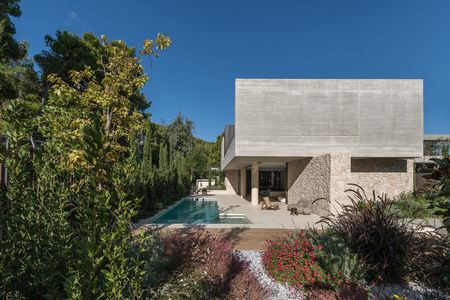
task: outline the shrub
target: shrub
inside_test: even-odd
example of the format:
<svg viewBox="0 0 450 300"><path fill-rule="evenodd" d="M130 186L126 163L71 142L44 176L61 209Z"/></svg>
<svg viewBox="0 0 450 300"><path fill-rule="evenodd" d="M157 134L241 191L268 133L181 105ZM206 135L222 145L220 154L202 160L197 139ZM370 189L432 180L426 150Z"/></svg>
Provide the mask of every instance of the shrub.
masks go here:
<svg viewBox="0 0 450 300"><path fill-rule="evenodd" d="M327 230L322 233L315 231L306 231L308 237L313 244L318 246L322 245L322 250L318 252L317 257L318 264L328 273L332 276L338 277L339 276L345 278L345 281L349 282L354 285L364 283L365 279L365 274L364 267L356 255L351 252L344 239L331 230Z"/></svg>
<svg viewBox="0 0 450 300"><path fill-rule="evenodd" d="M440 210L436 207L445 201L445 197L437 195L434 193L430 193L421 195L417 195L414 193L403 193L396 197L393 201L392 207L394 212L398 212L399 217L407 218L426 219L434 217L434 213Z"/></svg>
<svg viewBox="0 0 450 300"><path fill-rule="evenodd" d="M281 282L285 282L294 287L303 290L324 289L339 290L346 286L357 284L361 281L362 276L358 267L356 259L345 247L343 243L334 245L329 245L329 243L336 242L338 238L328 234L324 237L320 237L315 233L306 233L303 231L299 231L267 241L262 258L263 264L269 275ZM342 266L347 267L347 271L344 273L336 267L331 264L338 263ZM334 255L328 251L339 250L339 254ZM327 242L326 247L320 242Z"/></svg>
<svg viewBox="0 0 450 300"><path fill-rule="evenodd" d="M308 293L308 299L313 300L333 300L337 299L354 300L362 300L369 299L368 293L366 289L362 286L352 286L350 287L345 287L341 290L337 291L329 290L313 290Z"/></svg>
<svg viewBox="0 0 450 300"><path fill-rule="evenodd" d="M429 233L424 232L423 227L411 223L400 218L393 208L393 203L387 200L385 195L377 196L373 193L373 197L367 197L364 191L359 185L350 184L356 188L347 190L352 204L341 207L342 211L336 215L322 218L322 222L327 223L331 229L344 239L353 253L357 254L364 262L367 269L367 280L374 282L401 282L409 277L414 276L422 272L425 254L431 248L435 240Z"/></svg>
<svg viewBox="0 0 450 300"><path fill-rule="evenodd" d="M165 265L168 273L167 280L159 287L153 291L153 297L160 299L221 299L225 298L240 299L240 295L254 295L256 299L264 299L266 292L251 272L248 266L233 254L232 246L227 240L211 234L202 229L188 229L168 234L162 237L163 252L161 258Z"/></svg>
<svg viewBox="0 0 450 300"><path fill-rule="evenodd" d="M142 288L145 294L149 294L152 289L168 279L167 264L167 260L162 259L164 249L161 240L161 235L157 232L152 232L149 234L142 232L134 237L130 251L131 252L127 255L131 262L136 261L140 261L140 272L145 271L144 278L142 284Z"/></svg>
<svg viewBox="0 0 450 300"><path fill-rule="evenodd" d="M433 173L426 176L427 179L437 180L438 181L437 186L439 190L442 194L446 196L450 196L450 157L445 157L447 158L440 159L434 158L430 160L434 161L437 165L437 167L433 172Z"/></svg>
<svg viewBox="0 0 450 300"><path fill-rule="evenodd" d="M247 264L240 261L235 256L233 263L234 269L239 268L233 273L236 274L233 278L230 283L230 288L228 296L228 299L265 299L267 295L267 291L261 287L254 275L251 272Z"/></svg>
<svg viewBox="0 0 450 300"><path fill-rule="evenodd" d="M415 264L414 272L414 279L428 286L439 287L446 289L450 289L450 242L449 237L436 233L430 237L426 243L426 248L423 253L419 258L419 262Z"/></svg>

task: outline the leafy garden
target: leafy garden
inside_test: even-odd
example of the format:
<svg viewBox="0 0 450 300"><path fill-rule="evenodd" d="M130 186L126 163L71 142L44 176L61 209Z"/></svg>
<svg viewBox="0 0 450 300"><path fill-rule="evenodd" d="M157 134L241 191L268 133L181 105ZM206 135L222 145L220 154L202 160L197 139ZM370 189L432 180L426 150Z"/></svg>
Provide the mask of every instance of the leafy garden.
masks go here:
<svg viewBox="0 0 450 300"><path fill-rule="evenodd" d="M1 141L0 162L7 170L7 185L2 186L0 192L0 298L68 298L81 299L104 298L126 298L139 299L151 296L148 292L151 269L144 271L149 261L159 260L156 255L159 244L148 250L149 237L143 240L133 235L131 226L133 221L168 205L186 194L194 178L212 176L210 169L219 163L219 143L208 143L193 137L194 124L181 114L167 126L151 122L147 110L151 104L141 91L148 79L143 66L144 60L154 60L171 46L171 39L163 33L144 41L140 50L128 46L121 40L111 41L105 36L97 37L86 32L82 37L66 32L57 32L55 37L47 36L46 41L48 48L34 58L40 69L40 75L33 69L33 62L27 55L27 44L14 40L15 29L10 17L19 17L21 13L18 0L2 0L0 7L0 133Z"/></svg>
<svg viewBox="0 0 450 300"><path fill-rule="evenodd" d="M337 214L322 218L321 222L327 225L325 230L320 232L313 230L301 231L268 240L263 253L263 263L268 274L278 281L284 282L301 291L306 291L311 299L367 299L370 295L369 286L383 284L404 284L412 281L428 287L440 288L448 291L450 284L450 242L446 231L442 234L404 218L395 208L397 204L393 201L387 199L385 195L368 197L363 189L356 185L347 191L352 204L343 206ZM445 214L445 210L435 210L436 215Z"/></svg>

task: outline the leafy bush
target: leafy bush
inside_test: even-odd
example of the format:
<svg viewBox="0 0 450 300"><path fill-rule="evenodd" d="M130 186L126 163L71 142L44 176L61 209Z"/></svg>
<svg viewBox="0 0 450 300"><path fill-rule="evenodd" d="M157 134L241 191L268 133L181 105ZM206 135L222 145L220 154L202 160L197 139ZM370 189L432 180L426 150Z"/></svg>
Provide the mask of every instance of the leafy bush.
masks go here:
<svg viewBox="0 0 450 300"><path fill-rule="evenodd" d="M434 161L437 165L437 167L432 174L426 176L427 179L437 180L438 181L437 186L438 188L444 196L450 196L450 158L448 157L442 159L438 159L434 158L430 160Z"/></svg>
<svg viewBox="0 0 450 300"><path fill-rule="evenodd" d="M269 275L281 282L285 282L294 287L303 290L325 289L340 290L346 286L354 285L362 282L363 274L356 259L339 239L339 238L328 232L322 237L315 233L301 231L267 241L262 258L263 264ZM336 254L330 251L338 251Z"/></svg>
<svg viewBox="0 0 450 300"><path fill-rule="evenodd" d="M392 204L393 212L398 211L397 215L404 218L427 219L435 217L433 214L439 210L438 206L446 200L446 198L433 193L418 195L414 193L403 193L396 197L393 201L393 206Z"/></svg>
<svg viewBox="0 0 450 300"><path fill-rule="evenodd" d="M344 239L331 230L327 230L322 233L315 231L306 231L307 235L312 244L318 246L322 245L323 248L318 252L317 259L318 263L325 271L333 276L337 277L339 276L346 279L344 280L353 284L358 283L364 283L365 278L364 268L361 261L357 257L356 255L351 252Z"/></svg>
<svg viewBox="0 0 450 300"><path fill-rule="evenodd" d="M424 255L422 254L421 263L415 275L416 279L426 285L435 287L436 286L446 289L450 289L450 241L448 236L441 236L437 234L431 238L430 237L429 246Z"/></svg>
<svg viewBox="0 0 450 300"><path fill-rule="evenodd" d="M233 273L237 275L234 276L230 283L230 288L229 293L227 299L265 299L266 292L260 285L256 283L256 278L251 272L247 264L241 261L239 261L237 257L233 257Z"/></svg>
<svg viewBox="0 0 450 300"><path fill-rule="evenodd" d="M385 282L402 282L408 278L421 275L426 259L426 254L433 246L435 239L430 233L426 233L421 226L413 224L400 218L393 208L393 203L387 200L385 195L377 197L373 191L373 197L367 197L364 191L359 185L350 184L356 188L347 190L352 203L341 207L342 211L336 215L322 218L322 222L327 223L331 229L344 239L353 253L357 254L364 262L367 270L367 277L368 281Z"/></svg>
<svg viewBox="0 0 450 300"><path fill-rule="evenodd" d="M167 234L162 237L163 252L161 258L165 265L166 281L153 290L153 297L159 299L221 299L225 298L236 299L251 297L251 299L264 299L266 294L265 290L250 271L248 266L234 255L231 244L222 238L210 234L202 229L189 229Z"/></svg>

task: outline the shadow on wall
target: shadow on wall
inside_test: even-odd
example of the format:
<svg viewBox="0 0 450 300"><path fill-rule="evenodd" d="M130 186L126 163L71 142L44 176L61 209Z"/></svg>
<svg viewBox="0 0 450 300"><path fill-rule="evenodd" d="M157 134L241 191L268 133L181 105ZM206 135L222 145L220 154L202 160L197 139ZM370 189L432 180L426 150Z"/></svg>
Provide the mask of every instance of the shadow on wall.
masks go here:
<svg viewBox="0 0 450 300"><path fill-rule="evenodd" d="M239 170L230 170L224 172L225 174L225 184L227 191L229 186L230 187L231 187L237 195L238 192L239 194Z"/></svg>
<svg viewBox="0 0 450 300"><path fill-rule="evenodd" d="M306 165L307 167L312 159L312 157L308 158L305 158L301 159L294 163L301 164L296 167L297 168L292 168L292 162L291 164L291 168L288 167L287 175L287 179L288 191L290 190L292 186L303 171L305 171Z"/></svg>
<svg viewBox="0 0 450 300"><path fill-rule="evenodd" d="M403 159L379 158L367 158L363 159L351 159L351 172L370 172L391 173L402 173L407 172L407 160Z"/></svg>

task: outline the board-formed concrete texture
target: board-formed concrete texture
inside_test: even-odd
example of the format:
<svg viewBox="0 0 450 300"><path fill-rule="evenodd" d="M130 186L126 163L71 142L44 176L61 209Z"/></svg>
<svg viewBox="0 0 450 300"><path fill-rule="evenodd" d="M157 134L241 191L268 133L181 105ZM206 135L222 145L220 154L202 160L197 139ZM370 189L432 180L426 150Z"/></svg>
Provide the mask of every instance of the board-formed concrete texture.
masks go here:
<svg viewBox="0 0 450 300"><path fill-rule="evenodd" d="M312 80L308 79L237 79L235 97L235 137L225 156L222 168L233 169L251 161L255 158L279 158L283 161L291 157L311 157L327 153L346 152L355 158L400 157L406 158L421 157L423 149L423 81L418 79L351 79L347 80L335 79Z"/></svg>

